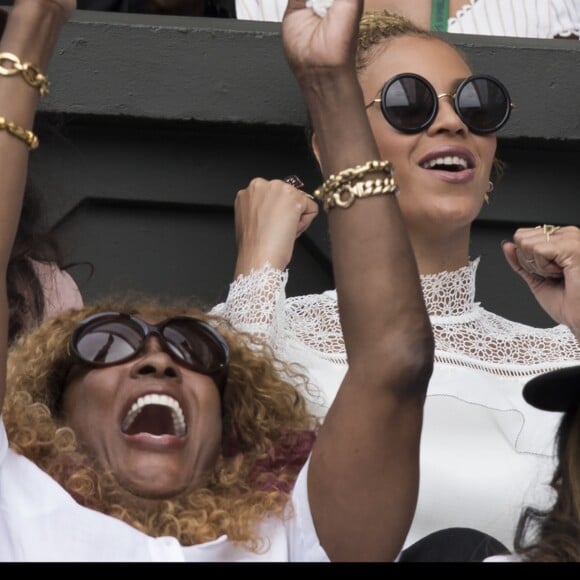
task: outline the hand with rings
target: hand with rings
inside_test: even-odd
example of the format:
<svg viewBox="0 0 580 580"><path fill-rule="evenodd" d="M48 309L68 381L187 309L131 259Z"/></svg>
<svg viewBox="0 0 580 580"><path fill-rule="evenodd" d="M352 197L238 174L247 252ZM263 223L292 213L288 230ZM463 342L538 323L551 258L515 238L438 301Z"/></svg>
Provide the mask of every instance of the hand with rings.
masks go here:
<svg viewBox="0 0 580 580"><path fill-rule="evenodd" d="M560 226L556 226L549 224L542 224L544 225L539 225L534 229L542 229L542 230L546 237L546 241L549 242L550 240L550 236L557 232L559 229L560 231Z"/></svg>
<svg viewBox="0 0 580 580"><path fill-rule="evenodd" d="M283 179L268 180L261 178L253 178L247 187L238 191L234 205L236 237L238 248L238 257L236 265L236 277L242 274L247 275L253 270L261 269L266 263L283 271L291 260L296 239L307 229L318 214L319 207L312 197L301 189L304 185L301 179L293 174Z"/></svg>
<svg viewBox="0 0 580 580"><path fill-rule="evenodd" d="M298 189L302 189L304 187L304 183L302 181L297 175L292 174L283 178L283 181L289 184ZM304 191L305 196L314 201L315 201L314 196Z"/></svg>
<svg viewBox="0 0 580 580"><path fill-rule="evenodd" d="M580 328L580 228L573 226L559 226L544 224L536 227L520 228L515 232L512 241L504 242L502 248L507 261L514 271L525 280L540 305L557 323L565 324L572 328Z"/></svg>

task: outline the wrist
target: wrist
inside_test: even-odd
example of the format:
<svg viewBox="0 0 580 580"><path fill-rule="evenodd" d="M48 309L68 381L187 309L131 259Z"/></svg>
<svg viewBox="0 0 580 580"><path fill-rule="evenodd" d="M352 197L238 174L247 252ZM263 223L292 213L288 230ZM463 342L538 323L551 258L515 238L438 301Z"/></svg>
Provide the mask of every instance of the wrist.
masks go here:
<svg viewBox="0 0 580 580"><path fill-rule="evenodd" d="M303 96L308 108L319 151L320 166L325 177L356 165L360 165L374 159L380 159L380 154L377 148L365 108L363 93L356 75L352 74L337 75L319 75L310 83L303 85Z"/></svg>
<svg viewBox="0 0 580 580"><path fill-rule="evenodd" d="M27 0L19 0L11 10L0 45L2 51L16 54L21 60L32 62L45 71L48 65L52 51L57 41L61 28L68 19L68 15L62 6L56 2L51 1Z"/></svg>
<svg viewBox="0 0 580 580"><path fill-rule="evenodd" d="M289 260L278 256L261 254L246 254L242 252L237 258L234 279L238 278L241 274L246 276L255 271L259 271L267 266L283 271L288 267Z"/></svg>

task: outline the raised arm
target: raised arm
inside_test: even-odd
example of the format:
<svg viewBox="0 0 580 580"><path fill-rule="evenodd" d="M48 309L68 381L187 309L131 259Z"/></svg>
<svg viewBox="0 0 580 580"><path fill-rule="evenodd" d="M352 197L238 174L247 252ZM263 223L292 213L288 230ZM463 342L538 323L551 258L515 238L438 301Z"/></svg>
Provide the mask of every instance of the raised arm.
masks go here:
<svg viewBox="0 0 580 580"><path fill-rule="evenodd" d="M286 298L285 287L288 275L286 269L291 259L296 239L308 228L318 213L318 206L311 196L307 196L299 189L281 179L269 180L255 177L246 188L238 191L235 202L235 221L238 252L234 277L226 302L213 307L214 312L225 317L237 327L262 337L276 350L278 343L278 335L282 334L285 321L284 306Z"/></svg>
<svg viewBox="0 0 580 580"><path fill-rule="evenodd" d="M414 513L419 479L419 448L424 398L433 363L433 337L423 301L417 269L395 194L390 193L359 198L349 208L333 207L328 212L333 265L341 320L349 363L349 369L322 427L312 455L308 480L311 509L321 543L332 560L366 561L394 559L401 549ZM322 19L305 7L305 0L290 0L282 27L285 52L308 107L316 135L324 178L380 157L366 114L354 63L358 23L363 7L363 0L336 0ZM363 181L386 178L384 172L364 175Z"/></svg>
<svg viewBox="0 0 580 580"><path fill-rule="evenodd" d="M16 0L8 14L0 44L0 90L0 161L0 196L2 200L0 207L0 266L2 274L0 285L0 409L4 399L5 390L8 311L5 276L19 219L28 166L29 152L34 146L34 136L28 132L32 130L35 114L43 83L36 73L46 75L48 64L62 26L68 19L76 6L76 0Z"/></svg>

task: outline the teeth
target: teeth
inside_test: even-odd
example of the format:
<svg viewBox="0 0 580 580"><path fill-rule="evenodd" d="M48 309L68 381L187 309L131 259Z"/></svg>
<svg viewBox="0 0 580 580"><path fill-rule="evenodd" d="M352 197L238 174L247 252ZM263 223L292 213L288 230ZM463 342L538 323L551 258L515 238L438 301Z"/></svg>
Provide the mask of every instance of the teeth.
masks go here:
<svg viewBox="0 0 580 580"><path fill-rule="evenodd" d="M460 166L467 170L468 166L467 161L463 158L456 156L445 156L431 159L422 165L423 168L428 169L432 168L436 166Z"/></svg>
<svg viewBox="0 0 580 580"><path fill-rule="evenodd" d="M186 435L186 426L184 414L177 400L167 395L157 394L148 394L137 399L130 408L123 422L122 427L123 431L127 430L145 406L152 405L159 405L164 406L170 409L171 413L174 430L175 435L179 437Z"/></svg>

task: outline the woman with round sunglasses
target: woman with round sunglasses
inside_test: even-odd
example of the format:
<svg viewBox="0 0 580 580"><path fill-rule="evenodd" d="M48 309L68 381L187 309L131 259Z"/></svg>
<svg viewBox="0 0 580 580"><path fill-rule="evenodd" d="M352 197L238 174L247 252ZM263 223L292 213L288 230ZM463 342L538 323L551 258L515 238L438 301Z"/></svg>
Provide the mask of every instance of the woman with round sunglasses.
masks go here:
<svg viewBox="0 0 580 580"><path fill-rule="evenodd" d="M6 302L0 302L2 320L0 400L4 399L0 429L0 561L388 561L397 558L412 518L418 489L418 456L423 404L433 360L433 338L407 233L400 217L390 163L380 161L354 71L356 26L362 10L362 0L343 0L332 6L328 18L320 18L300 0L294 0L283 21L283 40L288 62L299 83L319 134L325 188L334 193L361 188L361 196L349 209L335 208L329 218L344 335L351 363L329 415L321 427L295 388L296 381L306 381L292 366L275 358L267 344L188 304L164 306L157 301L103 301L55 317L18 339L6 362ZM0 52L11 51L45 71L58 31L74 8L74 0L17 0L0 43ZM0 254L5 270L19 212L28 153L20 137L0 131L0 163L3 167ZM25 81L0 75L0 113L26 128L32 125L37 95ZM362 296L356 279L378 262L367 284L368 296ZM315 202L303 195L297 202L304 208ZM336 106L345 112L338 118L332 109Z"/></svg>
<svg viewBox="0 0 580 580"><path fill-rule="evenodd" d="M548 500L552 454L551 443L558 418L537 412L521 399L521 388L533 375L580 362L580 349L561 314L535 291L543 275L535 266L533 249L510 262L539 278L530 283L539 302L559 325L545 330L506 320L474 301L478 258L470 258L470 231L491 189L497 141L496 135L513 114L508 88L492 75L473 71L455 46L399 16L378 12L363 15L358 37L357 76L363 92L368 118L383 159L392 161L399 190L397 197L408 229L421 276L422 289L436 339L434 372L429 386L421 445L421 478L418 504L407 546L441 528L476 528L510 547L520 507L527 500L541 505ZM294 242L316 216L316 210L295 203L304 193L279 180L254 179L236 198L238 257L234 278L227 300L213 310L227 317L236 327L262 334L282 359L299 363L318 389L307 393L313 409L323 418L349 365L343 342L335 292L286 298L285 289ZM522 229L536 248L549 243L548 250L579 236L578 227ZM549 283L562 293L566 287L560 266L555 264ZM364 296L367 277L372 274L372 268L357 280ZM319 156L318 132L313 135L313 148Z"/></svg>

